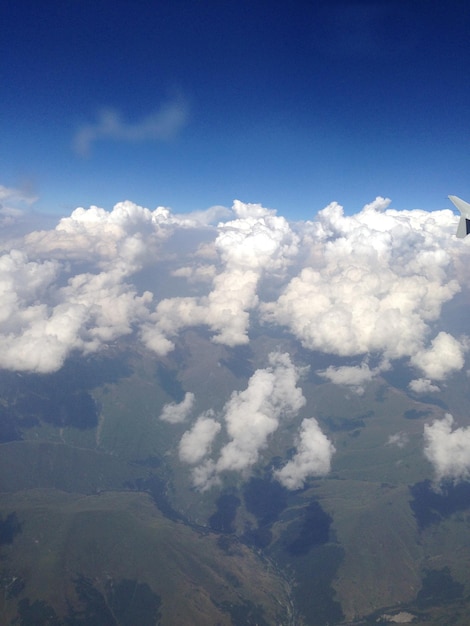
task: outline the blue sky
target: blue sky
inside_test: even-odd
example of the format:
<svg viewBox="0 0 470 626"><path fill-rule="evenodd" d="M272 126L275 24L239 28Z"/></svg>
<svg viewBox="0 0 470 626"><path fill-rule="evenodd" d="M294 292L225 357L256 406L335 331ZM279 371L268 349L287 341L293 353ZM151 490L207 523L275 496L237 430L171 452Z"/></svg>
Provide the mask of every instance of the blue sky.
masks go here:
<svg viewBox="0 0 470 626"><path fill-rule="evenodd" d="M22 0L5 3L0 10L0 63L2 94L0 101L0 184L38 195L38 211L66 215L77 206L95 204L108 209L125 198L151 208L163 204L180 213L219 204L229 206L235 198L268 206L291 218L309 218L334 199L352 213L379 195L390 197L395 208L449 208L448 193L470 198L470 149L467 138L470 125L470 13L467 2L373 2L185 1L135 2L99 0L31 2Z"/></svg>

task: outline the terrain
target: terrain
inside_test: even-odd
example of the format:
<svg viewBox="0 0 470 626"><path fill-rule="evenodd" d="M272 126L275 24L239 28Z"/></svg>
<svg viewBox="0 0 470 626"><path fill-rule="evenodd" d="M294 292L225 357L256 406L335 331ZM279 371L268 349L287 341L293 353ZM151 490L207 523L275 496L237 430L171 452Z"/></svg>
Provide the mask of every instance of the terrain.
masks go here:
<svg viewBox="0 0 470 626"><path fill-rule="evenodd" d="M253 339L248 346L232 349L212 343L201 330L183 332L175 351L162 359L137 347L129 338L96 356L70 358L58 373L42 375L0 371L0 623L25 625L276 624L313 625L398 623L399 618L418 625L468 624L470 612L470 483L449 484L436 491L431 466L423 454L423 426L450 411L461 426L469 425L466 373L455 374L438 396L418 397L406 389L404 365L356 389L331 383L317 374L328 365L324 356L306 351L288 336L265 334ZM178 444L189 422L169 423L159 418L165 404L182 402L188 391L196 396L193 415L221 411L233 391L243 390L255 370L264 366L271 350L286 352L304 370L299 385L307 401L295 417L283 421L269 438L251 472L226 472L220 484L202 491L193 487L190 469L178 456ZM336 449L328 475L309 479L302 489L289 490L273 478L273 471L292 457L293 436L303 418L315 417Z"/></svg>

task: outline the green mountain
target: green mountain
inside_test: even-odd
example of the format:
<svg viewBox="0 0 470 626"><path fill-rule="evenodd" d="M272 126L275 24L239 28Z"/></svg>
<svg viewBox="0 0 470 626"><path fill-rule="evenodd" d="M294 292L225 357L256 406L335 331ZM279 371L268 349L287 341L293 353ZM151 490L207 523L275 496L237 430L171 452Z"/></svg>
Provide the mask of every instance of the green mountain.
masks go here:
<svg viewBox="0 0 470 626"><path fill-rule="evenodd" d="M0 374L0 623L26 625L82 625L291 624L318 626L398 623L467 625L470 617L470 484L446 485L437 493L431 482L433 469L423 454L423 425L449 411L464 425L468 425L466 386L457 374L437 400L416 398L405 389L398 376L368 382L361 391L332 384L314 373L324 367L321 356L306 352L286 337L265 337L253 340L249 347L234 350L212 343L201 333L187 331L176 350L163 360L123 344L90 359L70 359L56 375ZM286 350L299 365L310 366L299 383L307 401L295 417L280 422L279 428L269 437L250 473L226 472L220 484L201 492L193 487L190 467L179 460L177 445L198 414L221 411L233 391L241 391L272 349ZM336 449L329 475L309 480L303 489L289 491L273 478L273 471L292 458L296 432L302 419L315 416ZM181 402L188 391L196 397L193 412L186 422L170 423L158 419L164 404ZM213 445L215 454L225 444L222 433Z"/></svg>

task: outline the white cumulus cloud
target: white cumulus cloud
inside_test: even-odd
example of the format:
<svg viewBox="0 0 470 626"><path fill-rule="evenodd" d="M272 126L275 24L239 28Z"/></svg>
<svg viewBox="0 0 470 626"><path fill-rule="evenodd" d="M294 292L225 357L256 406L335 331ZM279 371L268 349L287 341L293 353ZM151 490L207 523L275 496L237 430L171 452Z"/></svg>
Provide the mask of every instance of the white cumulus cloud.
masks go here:
<svg viewBox="0 0 470 626"><path fill-rule="evenodd" d="M64 286L60 286L61 268L57 261L31 261L24 253L13 250L0 258L0 292L3 306L0 316L0 366L11 369L32 371L44 373L58 370L72 350L76 349L85 353L98 350L101 346L131 332L134 324L148 313L148 305L152 298L148 291L139 296L132 287L124 282L119 268L94 274L84 273L71 277Z"/></svg>
<svg viewBox="0 0 470 626"><path fill-rule="evenodd" d="M337 385L343 385L351 387L358 395L364 393L364 385L372 380L382 371L389 369L390 366L388 361L384 361L376 368L370 368L365 359L359 366L340 366L338 367L330 366L325 370L317 372L319 375Z"/></svg>
<svg viewBox="0 0 470 626"><path fill-rule="evenodd" d="M183 329L206 326L213 341L229 347L246 344L262 322L294 334L307 349L363 360L360 366L327 367L321 374L336 384L346 384L358 390L396 359L406 358L417 371L409 389L425 391L463 367L468 340L441 326L442 307L460 290L468 290L468 241L455 239L456 216L450 211L396 211L389 208L389 200L378 198L354 215L347 215L336 202L321 210L314 221L290 223L283 217L258 204L235 201L231 210L217 207L189 214L175 214L165 206L151 210L127 201L119 202L110 212L98 207L80 208L59 220L55 228L33 231L19 239L5 239L0 265L2 308L0 315L0 365L13 369L50 372L60 367L72 350L90 352L133 331L147 348L163 356L174 348ZM8 187L0 187L2 201L21 195ZM372 369L368 361L381 363Z"/></svg>
<svg viewBox="0 0 470 626"><path fill-rule="evenodd" d="M453 336L445 332L440 332L432 341L430 347L419 351L412 356L411 362L422 371L427 378L434 380L443 380L453 371L459 370L463 368L464 362L465 345L456 340Z"/></svg>
<svg viewBox="0 0 470 626"><path fill-rule="evenodd" d="M390 201L379 198L355 215L346 216L341 206L334 202L319 213L317 221L306 225L304 232L304 242L312 248L308 262L289 282L277 299L259 305L265 322L286 326L309 349L342 356L380 354L386 361L406 357L428 377L441 379L462 366L463 344L446 333L438 335L429 348L428 339L433 325L439 318L443 304L451 299L461 288L457 280L454 257L460 253L469 253L451 239L455 229L455 217L451 211L397 211L387 208ZM442 355L442 364L432 367L430 353Z"/></svg>
<svg viewBox="0 0 470 626"><path fill-rule="evenodd" d="M425 425L424 430L425 447L424 451L427 458L433 465L437 481L449 479L456 481L466 480L470 479L470 427L464 428L454 428L454 417L447 413L443 419L435 421L429 425Z"/></svg>
<svg viewBox="0 0 470 626"><path fill-rule="evenodd" d="M278 429L280 416L294 416L306 402L301 390L297 385L299 371L292 363L287 354L272 353L269 358L270 364L269 368L257 370L250 379L247 388L243 391L234 393L225 407L224 417L228 434L231 440L221 451L217 464L217 471L234 470L239 471L252 466L258 459L259 452L266 444L268 436Z"/></svg>
<svg viewBox="0 0 470 626"><path fill-rule="evenodd" d="M221 449L217 459L207 459L193 471L194 485L203 490L219 482L221 473L228 471L246 472L258 461L260 453L267 445L269 437L278 429L281 419L295 416L306 402L301 390L297 385L301 370L293 364L288 354L275 352L269 354L269 367L256 370L250 379L246 390L234 392L224 407L222 419L229 441Z"/></svg>
<svg viewBox="0 0 470 626"><path fill-rule="evenodd" d="M190 392L187 392L182 402L178 403L170 403L163 406L162 411L160 415L160 419L169 423L177 423L184 422L189 415L193 407L195 398L194 394Z"/></svg>
<svg viewBox="0 0 470 626"><path fill-rule="evenodd" d="M423 378L419 378L417 379L413 379L408 385L410 390L418 394L435 393L440 391L440 388L436 385L432 383L429 379Z"/></svg>
<svg viewBox="0 0 470 626"><path fill-rule="evenodd" d="M121 264L125 274L130 274L140 267L145 258L151 255L158 243L169 237L178 225L178 221L166 207L159 207L153 211L139 206L129 201L117 203L110 212L92 205L89 209L76 208L69 217L62 218L53 230L34 231L25 237L25 243L28 250L39 256L73 260L88 260L103 266Z"/></svg>
<svg viewBox="0 0 470 626"><path fill-rule="evenodd" d="M331 459L335 449L333 445L321 430L317 421L315 418L311 418L302 420L296 452L293 458L281 469L274 473L275 478L288 489L293 490L302 488L309 477L325 475L329 473L331 464Z"/></svg>
<svg viewBox="0 0 470 626"><path fill-rule="evenodd" d="M153 323L144 329L144 341L162 354L172 346L172 338L183 328L190 326L207 325L214 334L213 341L230 346L247 344L250 318L250 311L255 309L259 302L257 290L261 278L264 274L283 271L292 261L298 252L298 236L293 232L285 218L277 216L274 211L255 204L246 204L235 200L232 210L237 218L218 225L218 232L213 249L223 269L213 277L211 291L203 297L175 297L160 301L152 318Z"/></svg>
<svg viewBox="0 0 470 626"><path fill-rule="evenodd" d="M117 205L109 212L97 207L75 210L70 217L61 219L54 229L31 232L16 244L23 249L11 249L0 257L0 292L2 296L2 312L0 316L0 366L13 369L48 372L59 369L72 350L93 351L143 325L148 320L153 294L148 290L138 291L129 278L158 257L161 243L169 238L178 226L178 221L168 210L161 207L152 212L127 201Z"/></svg>
<svg viewBox="0 0 470 626"><path fill-rule="evenodd" d="M199 462L210 452L211 444L218 433L221 429L221 424L213 418L210 412L199 417L191 429L183 434L179 444L179 457L181 461L190 464L194 464Z"/></svg>

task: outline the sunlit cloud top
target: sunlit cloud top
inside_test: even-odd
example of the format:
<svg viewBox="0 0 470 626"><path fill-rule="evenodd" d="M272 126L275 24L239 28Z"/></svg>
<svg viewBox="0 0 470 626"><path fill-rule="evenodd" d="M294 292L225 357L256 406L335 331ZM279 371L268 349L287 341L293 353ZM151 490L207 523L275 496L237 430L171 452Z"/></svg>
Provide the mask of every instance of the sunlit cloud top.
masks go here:
<svg viewBox="0 0 470 626"><path fill-rule="evenodd" d="M96 351L107 342L134 332L147 347L161 356L173 350L183 329L205 325L215 342L232 347L249 343L254 323L274 326L290 333L307 349L346 358L362 357L363 363L326 369L321 375L338 384L348 384L360 390L362 385L389 368L394 360L406 358L417 377L411 386L415 391L432 388L463 367L469 341L441 325L442 306L468 287L467 260L469 252L468 241L455 239L456 216L450 211L395 211L388 200L378 198L354 215L348 216L336 202L321 210L314 221L292 223L261 205L235 201L231 210L219 207L187 215L174 213L164 206L151 210L128 201L117 204L111 212L95 207L77 209L68 217L62 218L54 229L36 230L11 243L0 258L3 311L0 326L0 365L13 369L51 372L60 367L71 350ZM175 285L169 297L150 281L142 282L141 271L151 267ZM372 368L367 364L368 355L380 360ZM215 226L209 221L222 218Z"/></svg>

